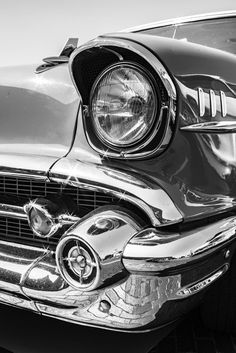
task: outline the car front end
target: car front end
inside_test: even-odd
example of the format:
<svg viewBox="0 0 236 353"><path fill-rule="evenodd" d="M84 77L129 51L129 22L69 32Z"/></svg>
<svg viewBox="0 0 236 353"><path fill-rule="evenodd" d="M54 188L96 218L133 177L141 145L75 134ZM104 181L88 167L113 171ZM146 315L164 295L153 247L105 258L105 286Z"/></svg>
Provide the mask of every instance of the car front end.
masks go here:
<svg viewBox="0 0 236 353"><path fill-rule="evenodd" d="M100 37L74 50L69 59L42 67L35 73L26 68L22 71L17 70L2 83L1 98L4 115L3 134L8 137L0 147L1 202L0 207L0 301L74 323L127 332L147 332L172 324L201 301L207 289L228 271L235 248L236 219L234 214L236 193L234 185L235 165L234 157L235 135L235 78L233 74L236 62L233 55L186 42L134 33L117 33Z"/></svg>

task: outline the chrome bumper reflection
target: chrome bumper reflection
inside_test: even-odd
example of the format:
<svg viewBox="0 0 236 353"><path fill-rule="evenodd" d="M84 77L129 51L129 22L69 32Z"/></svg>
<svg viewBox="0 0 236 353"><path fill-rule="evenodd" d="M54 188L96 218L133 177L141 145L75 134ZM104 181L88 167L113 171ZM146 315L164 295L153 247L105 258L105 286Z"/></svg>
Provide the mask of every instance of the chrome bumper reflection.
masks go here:
<svg viewBox="0 0 236 353"><path fill-rule="evenodd" d="M221 247L225 246L236 239L236 217L233 216L219 221L204 227L199 227L199 228L181 233L171 233L167 234L157 229L147 229L138 233L130 240L125 249L123 255L123 262L128 271L134 272L141 271L148 271L159 272L164 270L176 268L176 267L185 265L209 255Z"/></svg>
<svg viewBox="0 0 236 353"><path fill-rule="evenodd" d="M158 326L177 319L170 309L165 309L167 305L177 307L183 298L188 299L202 295L205 289L222 276L227 271L233 251L231 253L232 241L235 237L235 218L231 218L197 230L183 234L165 235L152 228L152 233L140 229L139 225L129 216L125 215L120 209L109 210L108 207L81 220L69 230L62 239L82 239L83 246L89 244L87 251L91 248L96 256L102 275L101 279L107 279L102 286L88 290L82 286L77 288L68 284L67 279L62 276L55 258L55 253L47 249L40 249L8 242L0 241L0 301L9 304L28 308L38 312L72 322L87 325L91 325L113 330L138 331L151 330ZM186 265L194 265L196 260L200 261L196 273L191 273L186 277ZM206 261L212 266L205 268L205 263L201 263L202 258L210 254ZM75 271L80 271L78 267L84 252L79 252L79 261ZM115 277L115 267L119 270L119 278ZM181 315L183 309L179 308L178 315ZM113 229L107 220L112 221ZM163 310L166 314L163 323ZM167 273L171 268L176 271Z"/></svg>
<svg viewBox="0 0 236 353"><path fill-rule="evenodd" d="M159 326L159 313L163 310L166 303L176 302L181 302L181 298L187 298L198 293L223 275L229 265L225 264L207 277L203 280L185 286L181 286L182 274L163 276L142 275L130 274L121 281L105 288L101 288L90 292L76 290L66 284L58 272L53 253L47 250L40 253L39 257L33 260L36 251L28 247L18 247L18 257L16 262L9 254L15 245L1 242L1 247L6 246L5 251L1 251L0 258L0 270L6 273L5 280L0 282L0 302L33 310L47 315L74 323L107 329L139 332L154 329ZM165 324L176 319L168 309L166 313ZM21 250L26 253L27 263L19 267L17 262L25 260L20 255ZM20 283L12 285L9 281L13 279ZM12 278L8 277L10 273L14 274ZM8 262L1 260L8 257ZM182 314L181 309L178 315ZM195 290L191 290L194 286Z"/></svg>

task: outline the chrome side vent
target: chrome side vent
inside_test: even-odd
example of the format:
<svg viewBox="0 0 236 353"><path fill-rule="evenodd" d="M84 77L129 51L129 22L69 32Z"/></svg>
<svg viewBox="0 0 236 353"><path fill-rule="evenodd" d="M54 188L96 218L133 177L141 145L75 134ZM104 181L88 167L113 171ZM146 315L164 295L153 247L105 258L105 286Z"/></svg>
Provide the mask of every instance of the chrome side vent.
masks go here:
<svg viewBox="0 0 236 353"><path fill-rule="evenodd" d="M224 92L220 90L218 95L217 95L216 94L212 89L208 90L210 91L205 93L203 89L199 87L198 90L198 99L199 113L200 117L202 117L206 116L207 107L206 102L207 98L209 99L210 105L210 117L215 117L217 113L217 97L218 96L219 96L220 100L220 104L221 116L224 117L227 115L227 107L226 96ZM209 97L206 96L208 95Z"/></svg>
<svg viewBox="0 0 236 353"><path fill-rule="evenodd" d="M199 109L199 113L200 117L203 117L205 114L205 97L204 92L202 88L198 88L198 99Z"/></svg>
<svg viewBox="0 0 236 353"><path fill-rule="evenodd" d="M181 127L181 130L192 132L207 133L232 133L236 131L236 120L229 120L221 119L226 117L228 113L227 104L227 98L224 92L220 90L217 92L211 89L207 91L205 91L200 87L197 89L198 109L199 119L196 118L196 123L187 126Z"/></svg>
<svg viewBox="0 0 236 353"><path fill-rule="evenodd" d="M215 93L211 88L210 93L210 106L211 116L214 117L215 117L217 112L216 109L216 97Z"/></svg>
<svg viewBox="0 0 236 353"><path fill-rule="evenodd" d="M227 114L227 107L226 96L224 92L222 91L220 91L220 95L221 107L221 111L222 117L225 117Z"/></svg>

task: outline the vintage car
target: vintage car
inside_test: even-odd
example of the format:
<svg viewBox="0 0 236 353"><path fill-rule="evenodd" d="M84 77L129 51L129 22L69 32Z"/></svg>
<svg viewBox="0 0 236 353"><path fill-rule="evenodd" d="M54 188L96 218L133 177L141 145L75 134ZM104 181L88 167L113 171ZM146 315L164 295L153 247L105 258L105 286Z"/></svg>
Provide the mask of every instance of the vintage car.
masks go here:
<svg viewBox="0 0 236 353"><path fill-rule="evenodd" d="M77 39L70 38L59 56L44 58L42 65L4 68L0 69L0 194L0 302L27 309L74 323L124 332L147 332L168 327L201 302L210 287L214 291L203 310L207 321L217 322L224 330L226 324L233 328L233 315L236 309L232 264L235 247L236 215L236 11L155 23L101 36L77 48Z"/></svg>

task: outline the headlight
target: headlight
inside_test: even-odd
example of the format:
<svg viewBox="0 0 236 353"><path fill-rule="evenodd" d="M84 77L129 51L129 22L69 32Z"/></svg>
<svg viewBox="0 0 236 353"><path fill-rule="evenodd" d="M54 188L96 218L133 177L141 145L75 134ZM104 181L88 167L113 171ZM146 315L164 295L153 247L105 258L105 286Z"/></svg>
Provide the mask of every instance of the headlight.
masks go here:
<svg viewBox="0 0 236 353"><path fill-rule="evenodd" d="M108 68L100 75L94 84L91 92L90 101L90 115L95 132L100 139L109 146L124 148L132 146L146 138L153 126L156 117L158 101L156 91L154 87L153 80L143 69L135 65L127 63L119 63Z"/></svg>

